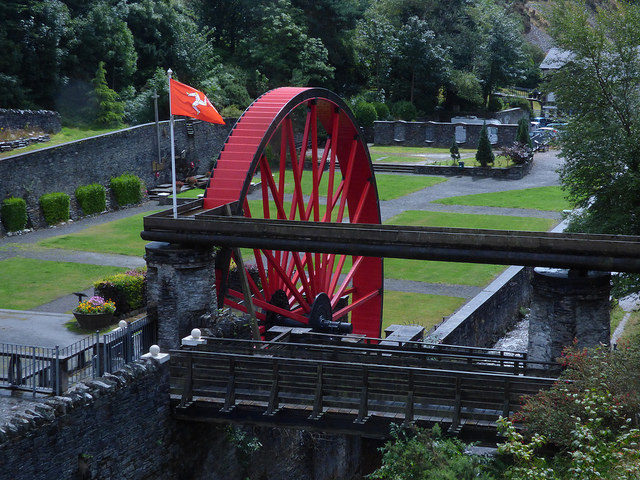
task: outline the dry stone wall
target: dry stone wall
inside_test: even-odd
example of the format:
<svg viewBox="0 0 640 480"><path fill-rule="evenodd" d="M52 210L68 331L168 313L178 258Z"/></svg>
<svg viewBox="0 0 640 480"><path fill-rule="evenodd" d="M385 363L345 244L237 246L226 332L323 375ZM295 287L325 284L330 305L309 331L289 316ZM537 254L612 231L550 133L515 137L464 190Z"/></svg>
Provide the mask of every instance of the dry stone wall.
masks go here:
<svg viewBox="0 0 640 480"><path fill-rule="evenodd" d="M143 360L128 365L115 374L80 383L63 396L50 398L38 403L0 424L0 480L148 480L243 480L249 478L276 480L325 480L352 477L358 467L361 453L361 438L343 435L320 435L302 431L261 427L243 428L203 423L175 421L171 414L168 363L160 365L153 360ZM258 442L262 446L255 453L248 450L243 438Z"/></svg>
<svg viewBox="0 0 640 480"><path fill-rule="evenodd" d="M0 109L0 129L20 130L25 129L35 129L52 134L61 131L61 120L60 116L57 112L46 110L38 110Z"/></svg>

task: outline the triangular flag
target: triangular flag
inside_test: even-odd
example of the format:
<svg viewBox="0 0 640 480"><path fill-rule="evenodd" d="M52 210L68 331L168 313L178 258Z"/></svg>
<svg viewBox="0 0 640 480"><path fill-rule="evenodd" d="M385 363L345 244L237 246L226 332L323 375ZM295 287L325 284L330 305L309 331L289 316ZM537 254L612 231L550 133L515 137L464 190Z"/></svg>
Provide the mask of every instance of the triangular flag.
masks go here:
<svg viewBox="0 0 640 480"><path fill-rule="evenodd" d="M180 115L187 116L212 123L221 124L225 124L223 119L209 100L204 93L189 86L176 81L170 78L171 99L171 103L170 107L172 115Z"/></svg>

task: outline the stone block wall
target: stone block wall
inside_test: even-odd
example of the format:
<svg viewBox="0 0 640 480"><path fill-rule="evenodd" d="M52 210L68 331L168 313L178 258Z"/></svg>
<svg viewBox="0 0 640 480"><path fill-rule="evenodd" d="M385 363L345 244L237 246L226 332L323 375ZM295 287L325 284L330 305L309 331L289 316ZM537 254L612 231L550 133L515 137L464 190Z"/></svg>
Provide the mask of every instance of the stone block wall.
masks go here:
<svg viewBox="0 0 640 480"><path fill-rule="evenodd" d="M459 139L461 139L460 132L464 132L464 141L458 140L458 147L463 148L478 148L479 136L482 125L458 123L423 122L387 121L376 121L374 125L374 144L379 145L391 145L425 147L450 147L458 129ZM517 125L488 125L488 127L494 127L497 138L493 146L498 147L510 145L515 141L517 130Z"/></svg>
<svg viewBox="0 0 640 480"><path fill-rule="evenodd" d="M115 374L78 384L63 396L49 398L0 422L0 480L147 480L243 480L247 478L278 480L325 480L351 477L358 467L361 450L360 438L343 435L320 435L302 431L261 427L243 428L174 420L171 414L168 363L161 365L152 360L134 362ZM242 434L256 440L263 446L250 456L239 439Z"/></svg>
<svg viewBox="0 0 640 480"><path fill-rule="evenodd" d="M157 136L154 123L137 126L61 145L0 158L0 200L10 196L21 197L26 200L29 209L37 211L39 197L45 193L62 192L73 195L77 186L98 183L108 186L110 178L126 173L138 175L148 187L171 181L169 128L167 122L160 122L161 140L162 168L157 175L154 170L158 170ZM188 135L185 122L180 120L175 122L175 146L177 156L184 152L184 162L193 162L198 173L204 173L210 169L210 164L218 155L234 122L232 118L224 125L216 125L204 122L193 122L194 135Z"/></svg>
<svg viewBox="0 0 640 480"><path fill-rule="evenodd" d="M430 340L436 340L446 344L467 345L489 348L511 328L515 325L519 317L519 309L530 304L532 292L531 282L532 274L532 269L528 267L511 266L478 295L456 312L438 327L430 336Z"/></svg>
<svg viewBox="0 0 640 480"><path fill-rule="evenodd" d="M40 130L48 134L58 133L61 129L61 120L60 116L57 112L45 110L38 110L0 109L0 128L7 129L18 130L31 128Z"/></svg>

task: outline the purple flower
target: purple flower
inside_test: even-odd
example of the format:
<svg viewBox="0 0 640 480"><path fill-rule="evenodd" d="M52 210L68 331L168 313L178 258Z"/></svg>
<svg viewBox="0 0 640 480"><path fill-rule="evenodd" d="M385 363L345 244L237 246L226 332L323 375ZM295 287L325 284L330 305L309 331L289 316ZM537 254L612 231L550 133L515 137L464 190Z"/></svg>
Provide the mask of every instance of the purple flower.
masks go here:
<svg viewBox="0 0 640 480"><path fill-rule="evenodd" d="M104 298L103 298L99 296L92 296L88 301L91 305L95 306L97 306L95 307L104 305L105 301Z"/></svg>

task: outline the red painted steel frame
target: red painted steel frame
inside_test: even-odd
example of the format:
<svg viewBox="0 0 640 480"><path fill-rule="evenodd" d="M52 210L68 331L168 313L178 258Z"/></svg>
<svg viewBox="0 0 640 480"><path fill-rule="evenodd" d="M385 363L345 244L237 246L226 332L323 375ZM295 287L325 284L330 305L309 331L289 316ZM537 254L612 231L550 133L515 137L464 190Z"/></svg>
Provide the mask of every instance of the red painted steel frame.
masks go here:
<svg viewBox="0 0 640 480"><path fill-rule="evenodd" d="M326 89L285 87L269 91L255 101L237 122L227 140L205 194L204 208L210 209L238 200L243 209L232 213L251 217L252 213L246 196L255 172L261 175L261 211L253 214L269 218L325 222L330 221L377 224L381 222L376 183L367 147L360 135L355 119L346 104L336 95ZM381 332L383 275L382 258L353 257L351 270L342 273L346 258L332 254L254 250L255 259L262 290L250 279L250 287L256 307L282 314L286 311L267 303L276 290L281 289L287 294L291 309L290 318L304 322L316 295L322 292L329 294L332 306L336 308L341 296L351 294L350 304L336 312L337 317L350 312L354 332L378 338ZM296 149L293 122L294 113L306 115L300 150ZM303 191L304 160L311 153L312 191ZM230 290L224 303L235 308L245 309L237 302L244 297L239 292ZM269 152L279 151L279 157L270 160L277 163L277 180L266 156ZM285 197L285 182L293 183L293 195ZM320 146L318 137L320 125L326 134L326 139ZM320 192L319 187L324 176L328 176L327 190ZM321 213L321 196L327 199L325 213ZM323 154L318 158L319 147L323 147ZM217 272L218 281L222 272Z"/></svg>

